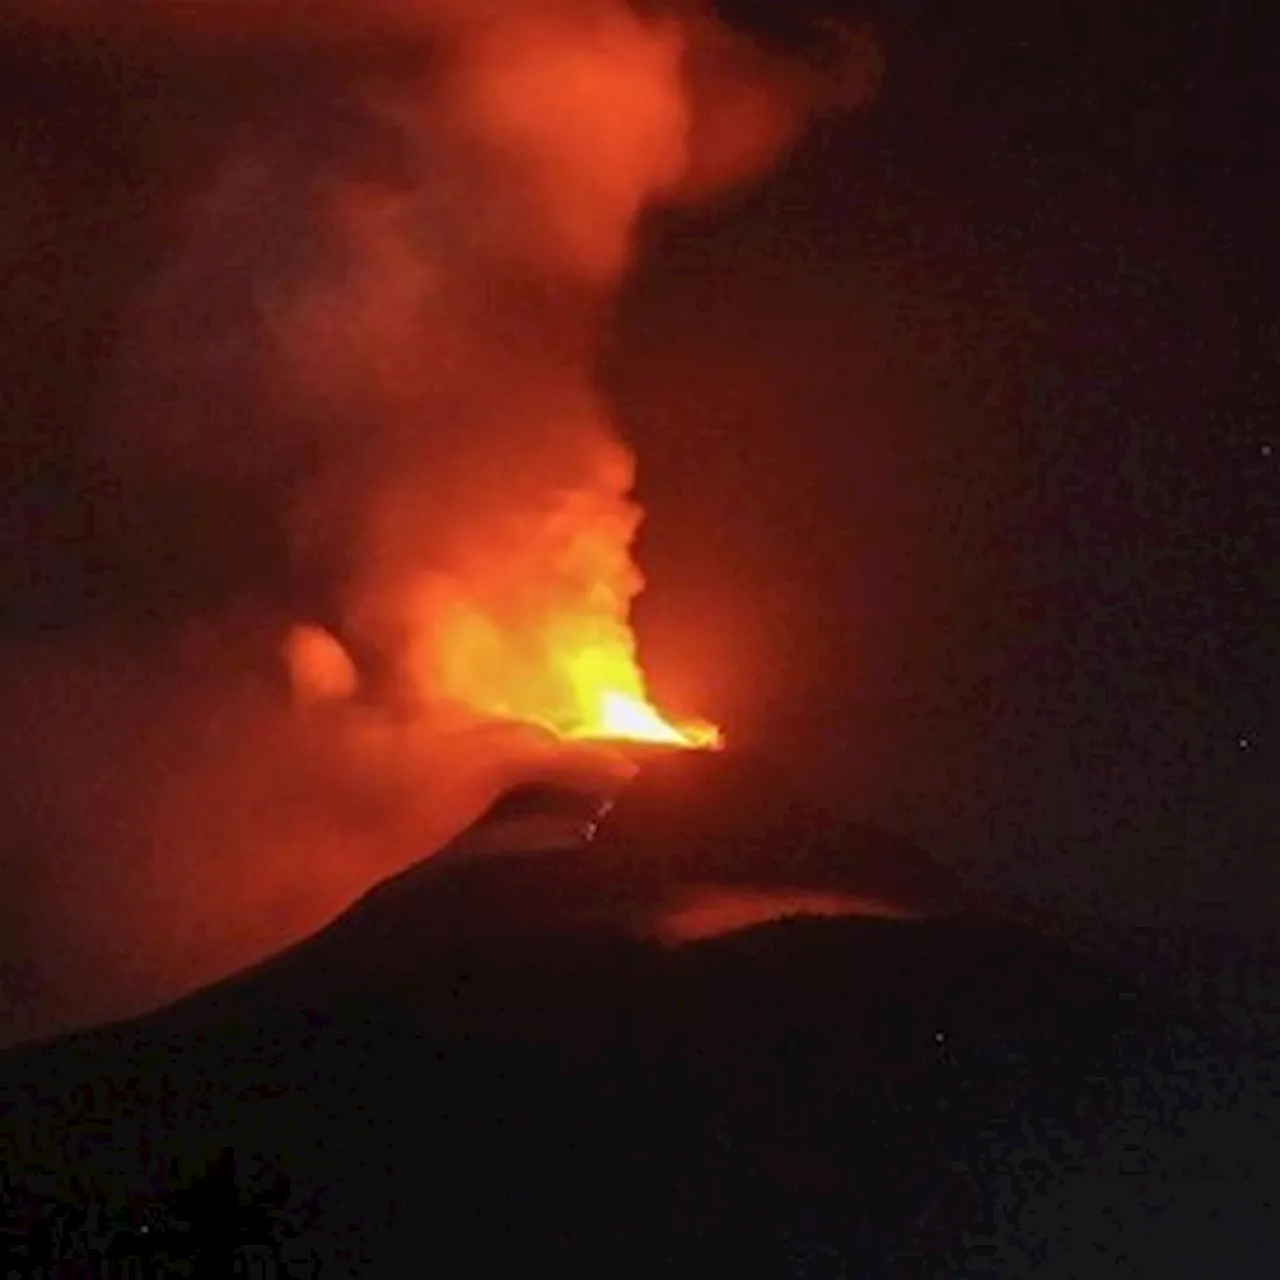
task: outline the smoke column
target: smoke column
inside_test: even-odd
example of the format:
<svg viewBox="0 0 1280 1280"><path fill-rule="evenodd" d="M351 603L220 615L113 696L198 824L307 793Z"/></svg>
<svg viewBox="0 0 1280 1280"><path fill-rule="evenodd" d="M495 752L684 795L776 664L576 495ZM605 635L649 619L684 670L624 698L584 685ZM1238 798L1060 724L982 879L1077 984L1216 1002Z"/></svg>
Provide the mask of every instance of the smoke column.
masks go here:
<svg viewBox="0 0 1280 1280"><path fill-rule="evenodd" d="M620 0L420 0L408 4L231 0L203 5L68 0L27 6L28 19L100 40L217 57L306 53L327 66L323 92L280 93L234 127L176 217L161 263L124 305L94 437L96 463L126 492L212 480L272 493L299 589L285 608L215 619L161 662L94 658L68 701L55 658L15 659L22 680L61 711L37 710L51 746L26 767L58 779L55 830L34 843L93 848L98 886L117 911L96 911L28 865L30 894L54 902L45 937L77 936L76 982L120 964L119 932L131 931L131 970L112 1006L170 993L295 936L462 821L543 740L504 723L578 728L602 684L644 695L628 613L642 582L630 550L641 514L630 496L636 464L592 381L594 360L643 210L657 203L702 199L764 170L816 109L851 107L874 85L871 45L850 36L821 73L760 47L688 4L632 6ZM262 648L288 668L296 706L287 715L247 654L261 631ZM88 883L68 851L58 884ZM80 987L70 1017L95 1004Z"/></svg>
<svg viewBox="0 0 1280 1280"><path fill-rule="evenodd" d="M410 7L422 45L422 66L358 78L334 121L295 120L247 136L198 195L172 264L140 299L121 367L112 438L133 460L150 455L162 469L271 467L295 476L287 524L298 560L329 588L341 632L421 713L467 712L543 723L562 732L589 724L601 686L643 697L627 614L642 581L629 552L640 514L630 500L635 464L592 385L593 356L611 297L629 262L633 227L648 203L740 179L772 157L814 103L817 81L780 68L704 16L641 15L619 0L496 0Z"/></svg>

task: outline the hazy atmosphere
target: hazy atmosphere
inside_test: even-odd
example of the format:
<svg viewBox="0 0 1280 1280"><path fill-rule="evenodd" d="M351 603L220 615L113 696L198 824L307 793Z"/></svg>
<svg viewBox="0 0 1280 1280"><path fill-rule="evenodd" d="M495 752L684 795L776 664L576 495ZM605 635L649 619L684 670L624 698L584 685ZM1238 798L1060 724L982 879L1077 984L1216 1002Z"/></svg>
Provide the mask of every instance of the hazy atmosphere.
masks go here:
<svg viewBox="0 0 1280 1280"><path fill-rule="evenodd" d="M624 4L621 0L327 0L305 10L267 0L192 5L23 0L0 27L0 440L7 491L1 522L0 987L6 1040L141 1009L258 958L306 932L456 829L528 761L594 729L603 687L786 761L832 805L875 818L1012 899L1059 908L1091 936L1175 925L1264 940L1277 910L1277 476L1274 198L1266 159L1278 107L1260 19L1223 0L1120 12L1112 5L823 3Z"/></svg>

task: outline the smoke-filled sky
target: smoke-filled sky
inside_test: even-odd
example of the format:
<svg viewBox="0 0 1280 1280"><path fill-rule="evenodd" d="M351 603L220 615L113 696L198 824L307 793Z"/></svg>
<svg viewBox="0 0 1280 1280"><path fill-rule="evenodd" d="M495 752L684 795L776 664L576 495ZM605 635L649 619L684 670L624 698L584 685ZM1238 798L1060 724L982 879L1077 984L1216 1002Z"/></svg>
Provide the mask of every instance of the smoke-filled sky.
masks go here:
<svg viewBox="0 0 1280 1280"><path fill-rule="evenodd" d="M314 924L465 817L535 741L494 732L469 713L573 703L561 619L591 619L589 642L626 643L634 606L641 660L659 699L799 761L829 794L1014 892L1131 923L1274 919L1277 469L1272 199L1264 156L1277 100L1242 7L1206 0L1125 15L1092 0L1052 10L992 0L956 16L947 5L23 0L0 43L0 383L5 475L0 868L7 996L18 1033L125 1010L241 963ZM342 635L368 695L359 705L291 710L279 641L298 622Z"/></svg>

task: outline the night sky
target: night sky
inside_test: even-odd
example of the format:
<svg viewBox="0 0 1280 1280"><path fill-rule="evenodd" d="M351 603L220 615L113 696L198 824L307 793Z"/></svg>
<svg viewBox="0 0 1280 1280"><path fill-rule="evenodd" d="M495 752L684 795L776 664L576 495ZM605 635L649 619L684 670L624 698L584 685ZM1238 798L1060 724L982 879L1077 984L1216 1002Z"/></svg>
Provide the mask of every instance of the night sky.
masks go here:
<svg viewBox="0 0 1280 1280"><path fill-rule="evenodd" d="M1280 99L1257 6L1208 0L1163 5L881 2L862 6L755 2L722 6L774 46L819 47L824 16L868 16L885 48L885 83L869 107L818 123L769 180L710 205L651 216L602 373L637 455L645 519L639 555L650 586L636 612L644 659L658 693L724 722L731 738L797 762L830 801L873 816L1014 898L1063 908L1082 928L1180 924L1257 935L1276 921L1280 672L1280 516L1274 158ZM26 665L110 631L149 645L170 626L244 598L287 603L312 589L292 573L267 487L224 479L128 492L95 447L95 416L132 293L163 263L177 212L248 114L331 104L337 80L321 55L247 52L197 57L156 44L122 48L15 22L0 44L0 439L6 494L0 518L0 601L8 685L22 689ZM0 829L17 892L0 915L16 928L36 893L40 804L22 764L40 698L10 698ZM24 934L8 956L58 948ZM60 851L59 876L78 875L76 851Z"/></svg>
<svg viewBox="0 0 1280 1280"><path fill-rule="evenodd" d="M1008 874L1032 896L1068 895L1082 914L1104 905L1131 920L1192 919L1224 927L1275 922L1278 817L1275 797L1280 497L1276 458L1275 195L1269 157L1278 119L1263 37L1232 4L1028 6L989 2L950 16L928 3L882 7L889 73L878 101L863 115L816 131L777 179L724 213L654 226L651 255L626 305L616 374L641 456L650 521L644 547L655 585L641 612L656 655L692 619L707 648L696 682L724 699L729 719L810 754L834 795L854 796L941 852Z"/></svg>

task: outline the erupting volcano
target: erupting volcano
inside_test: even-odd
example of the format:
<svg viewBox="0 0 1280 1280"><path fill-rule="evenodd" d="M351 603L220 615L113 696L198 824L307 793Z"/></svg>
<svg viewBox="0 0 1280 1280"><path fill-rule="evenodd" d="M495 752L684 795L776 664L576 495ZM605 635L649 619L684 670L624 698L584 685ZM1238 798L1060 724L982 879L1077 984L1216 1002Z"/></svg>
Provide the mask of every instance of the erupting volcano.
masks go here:
<svg viewBox="0 0 1280 1280"><path fill-rule="evenodd" d="M380 84L368 100L366 124L395 148L391 176L350 172L316 185L301 213L332 262L269 266L270 322L261 347L288 403L325 430L292 504L291 534L300 563L331 586L338 633L389 675L397 701L419 707L428 721L467 718L538 725L566 739L622 738L698 749L718 746L721 732L709 723L666 715L653 702L639 664L629 611L643 581L631 551L641 512L633 497L636 463L596 385L594 365L632 255L634 230L643 212L737 182L768 166L815 108L856 100L868 85L866 50L854 42L818 70L798 68L690 7L645 12L620 3L526 4L512 2L465 20L451 8L424 10L444 62L435 83ZM254 186L286 166L223 175L233 207L273 207ZM294 681L309 698L316 688L293 664Z"/></svg>
<svg viewBox="0 0 1280 1280"><path fill-rule="evenodd" d="M724 21L702 0L329 0L316 7L238 0L202 4L21 1L33 44L86 63L86 83L149 85L160 73L174 119L226 81L207 130L164 188L153 239L114 300L78 454L103 564L124 564L121 621L75 682L51 666L47 694L24 665L19 682L51 749L21 748L44 772L15 783L41 832L54 814L67 849L93 848L91 889L56 859L29 860L51 905L25 944L63 978L66 1009L115 1012L169 996L305 936L368 888L459 833L505 785L551 757L632 756L607 746L642 743L698 756L722 741L642 659L631 608L645 583L636 560L638 450L626 438L626 406L609 402L601 367L645 216L712 198L764 174L817 112L854 107L876 87L875 43L858 25L822 24L802 47ZM696 712L698 649L693 635L680 657ZM117 995L96 994L118 970Z"/></svg>

